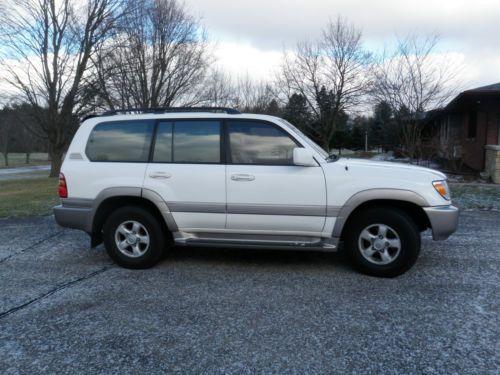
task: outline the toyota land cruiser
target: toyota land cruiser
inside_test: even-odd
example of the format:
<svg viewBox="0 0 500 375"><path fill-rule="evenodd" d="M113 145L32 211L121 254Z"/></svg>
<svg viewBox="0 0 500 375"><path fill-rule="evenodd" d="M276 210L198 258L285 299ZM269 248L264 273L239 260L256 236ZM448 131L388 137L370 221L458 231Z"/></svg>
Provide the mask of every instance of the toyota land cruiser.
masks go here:
<svg viewBox="0 0 500 375"><path fill-rule="evenodd" d="M165 250L172 245L291 249L336 251L341 240L355 267L371 275L392 277L403 273L415 263L421 247L420 232L431 229L434 240L444 240L457 229L458 209L452 205L445 175L434 170L409 165L332 157L294 126L281 118L252 114L242 114L235 110L223 108L168 108L159 110L134 110L116 111L84 120L69 146L61 171L59 185L60 205L54 208L55 219L62 226L80 229L90 234L93 247L103 242L110 257L121 266L132 268L147 268L157 263Z"/></svg>

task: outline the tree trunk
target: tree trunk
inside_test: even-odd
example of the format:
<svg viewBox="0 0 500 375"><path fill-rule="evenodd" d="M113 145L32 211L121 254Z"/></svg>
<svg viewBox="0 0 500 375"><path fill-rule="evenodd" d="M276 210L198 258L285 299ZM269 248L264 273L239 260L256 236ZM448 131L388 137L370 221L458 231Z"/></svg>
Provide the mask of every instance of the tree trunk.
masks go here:
<svg viewBox="0 0 500 375"><path fill-rule="evenodd" d="M28 152L26 152L26 160L25 158L26 164L28 164L30 163L30 153Z"/></svg>
<svg viewBox="0 0 500 375"><path fill-rule="evenodd" d="M51 168L50 172L49 177L58 177L59 175L62 164L63 158L63 154L61 151L57 150L50 153L51 155Z"/></svg>
<svg viewBox="0 0 500 375"><path fill-rule="evenodd" d="M328 153L330 153L330 148L329 143L330 145L330 140L324 137L323 136L322 143L323 149Z"/></svg>
<svg viewBox="0 0 500 375"><path fill-rule="evenodd" d="M8 153L6 152L3 153L4 158L5 166L9 166L9 164Z"/></svg>

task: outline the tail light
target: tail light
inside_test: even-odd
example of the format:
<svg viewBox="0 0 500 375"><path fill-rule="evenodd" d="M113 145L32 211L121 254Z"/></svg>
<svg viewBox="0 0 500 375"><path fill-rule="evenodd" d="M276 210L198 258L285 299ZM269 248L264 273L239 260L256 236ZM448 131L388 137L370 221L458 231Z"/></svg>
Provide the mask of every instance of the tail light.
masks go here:
<svg viewBox="0 0 500 375"><path fill-rule="evenodd" d="M60 198L67 198L68 196L68 191L66 181L64 174L60 173L59 175L59 179L58 192Z"/></svg>

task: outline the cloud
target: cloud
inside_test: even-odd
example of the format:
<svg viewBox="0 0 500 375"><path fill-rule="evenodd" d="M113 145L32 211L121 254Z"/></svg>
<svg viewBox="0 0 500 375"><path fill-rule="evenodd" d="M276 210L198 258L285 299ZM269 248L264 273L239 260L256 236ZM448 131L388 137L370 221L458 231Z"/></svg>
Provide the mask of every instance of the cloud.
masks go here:
<svg viewBox="0 0 500 375"><path fill-rule="evenodd" d="M204 23L209 29L229 39L249 41L260 48L280 48L284 44L319 35L321 29L329 19L341 15L363 29L365 36L370 39L382 41L395 33L403 34L413 30L427 32L437 31L453 39L477 40L493 45L500 34L500 0L421 0L417 1L393 0L313 0L297 2L278 0L256 0L245 2L230 0L187 0L188 9L195 14L202 16Z"/></svg>
<svg viewBox="0 0 500 375"><path fill-rule="evenodd" d="M266 80L273 76L279 68L281 61L282 52L278 50L263 50L256 47L249 43L243 42L219 41L215 47L215 53L217 60L217 64L234 77L246 75L255 80Z"/></svg>
<svg viewBox="0 0 500 375"><path fill-rule="evenodd" d="M201 17L210 34L221 45L218 54L220 64L227 67L231 72L245 73L262 78L280 64L279 60L283 46L292 47L297 41L318 37L327 21L341 15L363 30L364 39L368 48L376 50L393 41L395 36L404 36L410 33L438 33L442 36L441 53L452 53L460 57L465 66L463 80L465 84L471 87L500 81L500 50L498 42L500 31L500 1L496 0L396 0L314 0L294 2L287 0L256 0L244 2L229 0L186 0L186 4L190 12Z"/></svg>

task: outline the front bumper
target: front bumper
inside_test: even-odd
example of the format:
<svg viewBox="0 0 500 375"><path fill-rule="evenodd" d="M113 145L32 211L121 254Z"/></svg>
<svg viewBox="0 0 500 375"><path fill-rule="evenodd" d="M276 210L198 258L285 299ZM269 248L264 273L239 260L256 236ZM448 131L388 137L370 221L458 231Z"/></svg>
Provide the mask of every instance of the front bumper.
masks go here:
<svg viewBox="0 0 500 375"><path fill-rule="evenodd" d="M456 231L458 224L459 210L457 207L450 205L446 206L425 207L423 208L427 215L429 219L431 226L434 240L443 240L447 239L450 235Z"/></svg>

